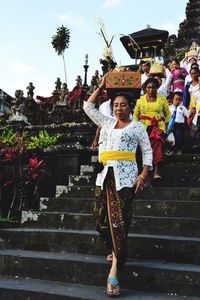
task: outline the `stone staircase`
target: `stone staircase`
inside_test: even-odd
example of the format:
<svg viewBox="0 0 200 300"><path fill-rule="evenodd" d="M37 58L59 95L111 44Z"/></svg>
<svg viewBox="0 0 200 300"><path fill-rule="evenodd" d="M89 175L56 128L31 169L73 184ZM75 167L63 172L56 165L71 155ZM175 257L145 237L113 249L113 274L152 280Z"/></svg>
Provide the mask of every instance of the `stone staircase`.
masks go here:
<svg viewBox="0 0 200 300"><path fill-rule="evenodd" d="M4 228L0 230L0 299L4 300L73 299L106 299L105 290L106 277L110 266L105 260L106 252L102 243L95 229L92 214L92 208L96 168L95 157L90 154L84 165L80 165L80 175L69 176L68 186L57 186L55 198L41 198L39 211L22 211L21 227L15 228ZM185 149L185 155L167 158L162 170L163 180L153 183L151 187L145 188L133 202L133 208L134 214L129 236L129 259L121 276L121 285L124 290L121 299L200 299L200 155L190 149Z"/></svg>

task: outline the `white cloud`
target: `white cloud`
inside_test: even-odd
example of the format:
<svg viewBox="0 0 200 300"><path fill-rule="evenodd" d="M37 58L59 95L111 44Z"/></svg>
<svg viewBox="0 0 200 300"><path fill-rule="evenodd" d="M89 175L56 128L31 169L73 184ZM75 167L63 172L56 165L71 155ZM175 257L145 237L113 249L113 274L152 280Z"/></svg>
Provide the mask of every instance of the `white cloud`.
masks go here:
<svg viewBox="0 0 200 300"><path fill-rule="evenodd" d="M21 62L17 62L17 61L13 63L13 68L14 66L15 70L21 73L31 73L35 72L35 67L32 66Z"/></svg>
<svg viewBox="0 0 200 300"><path fill-rule="evenodd" d="M14 72L21 73L27 73L29 74L35 72L35 67L29 64L27 64L23 62L12 58L6 57L1 57L0 62L0 64L4 65L11 70L12 70L13 74Z"/></svg>
<svg viewBox="0 0 200 300"><path fill-rule="evenodd" d="M177 34L179 29L179 25L181 21L182 22L183 21L185 17L184 16L181 16L177 17L177 18L175 22L166 22L162 24L157 26L156 28L157 28L169 31L169 34Z"/></svg>
<svg viewBox="0 0 200 300"><path fill-rule="evenodd" d="M84 26L85 26L85 21L82 17L78 17L72 13L68 14L63 14L59 15L58 19L63 23L67 25L67 24L71 24L75 26L76 27L80 28Z"/></svg>
<svg viewBox="0 0 200 300"><path fill-rule="evenodd" d="M24 90L28 83L29 79L36 75L36 69L33 65L27 64L22 61L15 59L11 57L1 57L0 60L0 67L3 71L4 69L8 72L5 72L2 80L0 79L1 84L1 88L14 97L14 93L16 89L20 89Z"/></svg>
<svg viewBox="0 0 200 300"><path fill-rule="evenodd" d="M169 31L169 34L176 34L178 29L178 24L176 24L171 22L167 22L163 24L158 27L158 28Z"/></svg>
<svg viewBox="0 0 200 300"><path fill-rule="evenodd" d="M123 0L105 0L104 5L106 7L112 7L117 6L123 3Z"/></svg>

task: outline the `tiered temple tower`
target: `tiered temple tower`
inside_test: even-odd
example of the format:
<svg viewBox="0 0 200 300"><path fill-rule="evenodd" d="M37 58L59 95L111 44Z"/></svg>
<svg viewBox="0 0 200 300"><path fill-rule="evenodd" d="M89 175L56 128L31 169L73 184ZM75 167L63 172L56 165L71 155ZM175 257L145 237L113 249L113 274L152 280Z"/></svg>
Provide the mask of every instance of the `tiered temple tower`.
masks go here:
<svg viewBox="0 0 200 300"><path fill-rule="evenodd" d="M196 41L199 45L200 43L200 0L189 0L186 7L186 19L182 22L180 23L179 27L177 44L179 48L183 47L187 47L191 45L192 41Z"/></svg>

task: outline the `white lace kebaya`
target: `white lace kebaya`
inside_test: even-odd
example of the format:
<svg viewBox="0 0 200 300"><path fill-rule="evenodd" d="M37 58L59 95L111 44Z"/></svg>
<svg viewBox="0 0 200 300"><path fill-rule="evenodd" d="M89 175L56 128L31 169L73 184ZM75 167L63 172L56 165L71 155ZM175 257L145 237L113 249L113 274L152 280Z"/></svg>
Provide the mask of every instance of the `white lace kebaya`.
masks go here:
<svg viewBox="0 0 200 300"><path fill-rule="evenodd" d="M140 122L133 120L124 128L120 129L114 129L117 123L116 119L104 115L95 108L95 103L85 102L83 108L85 112L89 117L97 126L101 128L100 136L99 141L99 157L102 152L107 151L129 151L135 153L139 144L142 152L142 156L143 164L148 165L152 168L152 150L150 145L149 138L144 125ZM136 161L128 160L109 160L105 166L102 172L97 175L96 185L99 186L103 189L103 184L109 167L113 167L116 186L116 190L118 191L125 187L129 187L130 188L134 186L136 179L138 175L138 169Z"/></svg>

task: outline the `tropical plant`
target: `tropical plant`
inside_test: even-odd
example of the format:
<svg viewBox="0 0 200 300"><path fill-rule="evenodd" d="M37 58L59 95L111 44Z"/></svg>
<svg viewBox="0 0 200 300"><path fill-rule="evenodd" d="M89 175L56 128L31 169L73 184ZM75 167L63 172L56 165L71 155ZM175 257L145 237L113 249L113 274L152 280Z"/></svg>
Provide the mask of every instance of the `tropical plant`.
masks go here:
<svg viewBox="0 0 200 300"><path fill-rule="evenodd" d="M70 37L70 32L68 28L63 26L57 28L57 32L56 33L52 38L52 42L53 47L57 53L57 54L62 56L64 67L65 79L66 85L67 83L66 67L65 62L64 53L67 47L68 49L69 45Z"/></svg>
<svg viewBox="0 0 200 300"><path fill-rule="evenodd" d="M27 144L27 149L41 148L45 148L53 146L57 144L59 139L62 135L63 134L58 134L50 136L46 130L41 130L38 136L32 136Z"/></svg>
<svg viewBox="0 0 200 300"><path fill-rule="evenodd" d="M18 139L17 136L16 132L13 131L13 129L10 129L6 128L2 133L1 137L0 135L0 140L2 147L15 147L17 144Z"/></svg>
<svg viewBox="0 0 200 300"><path fill-rule="evenodd" d="M14 132L13 129L6 129L2 134L0 138L0 156L7 161L13 161L12 170L12 175L10 179L6 181L2 178L2 174L0 172L0 201L1 199L1 185L9 188L12 184L14 188L13 196L7 216L9 218L14 210L15 213L20 212L23 206L29 207L37 202L39 198L39 180L45 172L43 168L43 160L40 160L36 157L29 159L29 164L25 165L24 164L23 156L21 154L28 149L43 148L47 148L56 145L58 141L62 134L55 134L50 136L46 130L41 130L37 136L31 136L29 132ZM31 205L30 201L33 202Z"/></svg>
<svg viewBox="0 0 200 300"><path fill-rule="evenodd" d="M2 134L0 137L0 153L1 157L6 158L4 159L10 160L15 159L17 154L21 153L25 150L27 141L28 141L29 137L29 133L23 131L22 133L16 132L15 133L13 129L6 128L2 133Z"/></svg>

